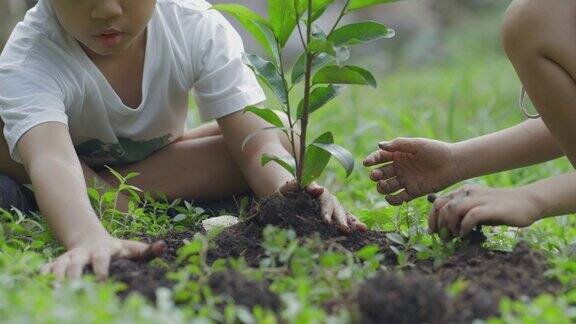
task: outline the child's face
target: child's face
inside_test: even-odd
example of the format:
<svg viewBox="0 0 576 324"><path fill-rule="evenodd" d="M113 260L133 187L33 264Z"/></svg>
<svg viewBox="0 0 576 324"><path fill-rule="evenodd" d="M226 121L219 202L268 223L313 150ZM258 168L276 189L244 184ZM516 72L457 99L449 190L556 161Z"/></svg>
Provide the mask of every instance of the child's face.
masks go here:
<svg viewBox="0 0 576 324"><path fill-rule="evenodd" d="M53 7L60 23L66 32L70 34L86 48L99 55L114 55L122 53L141 35L155 10L156 0L52 0Z"/></svg>

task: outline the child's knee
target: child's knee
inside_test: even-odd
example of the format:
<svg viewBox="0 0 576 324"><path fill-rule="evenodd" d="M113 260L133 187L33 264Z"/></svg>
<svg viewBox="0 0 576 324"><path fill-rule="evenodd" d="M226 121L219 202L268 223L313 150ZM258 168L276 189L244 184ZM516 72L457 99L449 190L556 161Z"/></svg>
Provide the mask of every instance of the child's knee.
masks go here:
<svg viewBox="0 0 576 324"><path fill-rule="evenodd" d="M576 12L576 2L572 0L557 0L553 1L543 0L514 0L506 12L502 27L502 40L503 46L506 52L511 59L523 54L542 53L542 49L549 45L554 37L558 37L559 33L569 25L574 25L574 20L572 12Z"/></svg>

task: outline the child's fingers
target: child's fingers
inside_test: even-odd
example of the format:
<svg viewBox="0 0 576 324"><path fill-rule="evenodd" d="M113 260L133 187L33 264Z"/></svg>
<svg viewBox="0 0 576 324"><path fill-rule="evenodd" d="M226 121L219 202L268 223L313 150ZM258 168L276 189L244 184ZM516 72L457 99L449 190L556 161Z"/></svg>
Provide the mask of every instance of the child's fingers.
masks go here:
<svg viewBox="0 0 576 324"><path fill-rule="evenodd" d="M483 204L483 199L476 197L466 197L460 198L453 199L448 202L444 206L440 211L438 218L438 225L440 228L445 227L455 236L460 235L461 231L461 222L464 217L469 211L478 206Z"/></svg>
<svg viewBox="0 0 576 324"><path fill-rule="evenodd" d="M153 243L149 245L149 246L142 254L139 258L140 260L145 261L150 261L158 257L162 256L163 253L166 247L166 243L164 241L160 240Z"/></svg>
<svg viewBox="0 0 576 324"><path fill-rule="evenodd" d="M335 202L335 206L334 211L333 213L336 224L342 231L346 233L350 232L350 228L348 222L347 211L337 202Z"/></svg>
<svg viewBox="0 0 576 324"><path fill-rule="evenodd" d="M54 262L53 268L52 266L52 271L55 277L56 282L60 283L64 280L66 272L67 267L69 262L69 255L65 254L61 256Z"/></svg>
<svg viewBox="0 0 576 324"><path fill-rule="evenodd" d="M42 275L46 275L51 272L53 266L53 262L49 262L49 263L44 264L40 270L40 274Z"/></svg>
<svg viewBox="0 0 576 324"><path fill-rule="evenodd" d="M483 205L472 209L465 215L462 221L461 226L461 231L460 235L465 236L469 234L473 229L476 225L483 224L492 223L493 214L489 206Z"/></svg>
<svg viewBox="0 0 576 324"><path fill-rule="evenodd" d="M378 192L385 195L390 194L391 194L400 190L404 188L396 178L393 178L388 180L378 182L377 187Z"/></svg>
<svg viewBox="0 0 576 324"><path fill-rule="evenodd" d="M335 207L335 203L333 197L329 194L322 194L318 199L321 209L321 213L324 220L327 224L331 224L332 222L334 209Z"/></svg>
<svg viewBox="0 0 576 324"><path fill-rule="evenodd" d="M98 281L105 281L108 277L111 258L109 254L101 253L99 253L92 256L92 265L94 273Z"/></svg>
<svg viewBox="0 0 576 324"><path fill-rule="evenodd" d="M306 187L306 192L308 192L313 198L317 199L323 194L326 192L328 195L328 193L325 189L325 188L315 183L312 183Z"/></svg>
<svg viewBox="0 0 576 324"><path fill-rule="evenodd" d="M421 146L421 140L416 138L404 138L400 137L402 138L397 138L389 142L380 142L379 147L383 150L393 152L397 151L407 153L417 153Z"/></svg>
<svg viewBox="0 0 576 324"><path fill-rule="evenodd" d="M389 164L373 170L369 173L369 177L372 181L376 181L385 180L391 178L395 176L395 169L393 164Z"/></svg>
<svg viewBox="0 0 576 324"><path fill-rule="evenodd" d="M288 193L286 192L294 191L298 189L298 183L294 180L292 181L290 181L284 184L279 190L282 193Z"/></svg>
<svg viewBox="0 0 576 324"><path fill-rule="evenodd" d="M123 240L120 243L121 245L115 256L120 258L127 259L139 260L144 254L149 247L149 245L145 243L133 241Z"/></svg>
<svg viewBox="0 0 576 324"><path fill-rule="evenodd" d="M383 150L377 150L366 157L363 162L364 166L368 167L372 166L393 161L393 154L394 153Z"/></svg>
<svg viewBox="0 0 576 324"><path fill-rule="evenodd" d="M73 255L70 259L70 261L66 269L66 277L72 280L77 280L81 278L84 266L88 263L89 259L87 255L82 253L82 254Z"/></svg>
<svg viewBox="0 0 576 324"><path fill-rule="evenodd" d="M450 200L446 197L437 197L434 202L429 212L428 219L429 234L437 233L439 229L438 226L438 216L440 211L445 204Z"/></svg>
<svg viewBox="0 0 576 324"><path fill-rule="evenodd" d="M389 195L385 197L386 201L392 205L394 206L398 206L402 205L402 204L410 201L414 199L404 190L395 195Z"/></svg>
<svg viewBox="0 0 576 324"><path fill-rule="evenodd" d="M358 219L356 216L348 212L347 215L348 219L348 223L352 231L356 230L361 232L365 232L368 229L366 225L360 221Z"/></svg>

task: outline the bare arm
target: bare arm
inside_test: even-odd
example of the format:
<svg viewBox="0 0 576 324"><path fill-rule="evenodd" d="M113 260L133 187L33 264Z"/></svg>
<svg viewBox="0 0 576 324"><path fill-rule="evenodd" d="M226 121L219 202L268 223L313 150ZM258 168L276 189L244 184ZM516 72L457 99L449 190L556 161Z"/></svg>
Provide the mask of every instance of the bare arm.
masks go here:
<svg viewBox="0 0 576 324"><path fill-rule="evenodd" d="M107 275L110 258L114 256L123 257L138 257L146 254L149 246L143 243L120 240L112 238L103 227L92 208L88 199L86 185L80 162L75 152L66 126L60 123L49 122L38 125L30 130L19 140L17 148L21 156L25 168L35 188L35 193L40 210L57 238L69 251L46 266L44 270L53 272L59 280L66 276L73 278L79 278L85 265L92 262L96 275L103 280Z"/></svg>
<svg viewBox="0 0 576 324"><path fill-rule="evenodd" d="M253 191L260 197L268 196L276 192L285 184L293 179L292 175L281 167L274 163L270 163L264 167L261 166L261 154L266 153L280 156L291 155L282 144L280 136L285 136L279 131L272 131L264 132L255 137L252 141L247 144L244 151L242 151L242 144L244 139L253 132L270 126L269 124L253 114L249 113L238 112L219 119L218 123L225 139L226 144L239 168L248 182Z"/></svg>
<svg viewBox="0 0 576 324"><path fill-rule="evenodd" d="M541 120L529 120L513 127L495 133L453 144L422 138L398 138L386 143L380 143L380 150L373 152L364 160L364 164L368 167L390 162L370 172L370 178L377 183L377 190L386 196L387 201L394 205L399 205L421 196L442 190L460 181L475 177L539 163L560 157L563 153L549 131Z"/></svg>
<svg viewBox="0 0 576 324"><path fill-rule="evenodd" d="M109 235L100 223L88 200L87 191L82 169L65 126L57 123L45 123L33 128L22 137L18 144L18 150L22 158L23 164L35 189L37 201L40 208L57 237L68 250L76 245L85 237L105 237Z"/></svg>
<svg viewBox="0 0 576 324"><path fill-rule="evenodd" d="M460 177L465 179L536 164L558 158L564 155L558 144L541 119L529 120L510 128L498 132L457 143L452 146L458 164L462 166Z"/></svg>

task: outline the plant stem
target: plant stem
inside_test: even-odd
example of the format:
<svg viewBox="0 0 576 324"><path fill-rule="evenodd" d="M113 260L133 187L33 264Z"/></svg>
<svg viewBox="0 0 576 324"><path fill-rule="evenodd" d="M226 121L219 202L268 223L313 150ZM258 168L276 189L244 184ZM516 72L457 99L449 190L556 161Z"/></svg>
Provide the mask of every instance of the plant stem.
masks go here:
<svg viewBox="0 0 576 324"><path fill-rule="evenodd" d="M309 104L311 85L312 63L313 59L313 55L306 50L306 63L305 76L303 112L301 123L300 149L299 156L299 167L297 170L297 179L299 187L303 190L303 181L302 177L303 175L304 163L306 148L306 142L309 114ZM308 13L306 37L306 44L309 44L311 40L312 14L312 0L308 0Z"/></svg>
<svg viewBox="0 0 576 324"><path fill-rule="evenodd" d="M351 0L346 0L345 4L340 13L338 18L337 18L336 22L327 35L329 37L336 28L346 13L346 11L348 8L350 1Z"/></svg>
<svg viewBox="0 0 576 324"><path fill-rule="evenodd" d="M297 156L297 150L296 152L294 125L292 121L290 100L289 96L288 83L286 79L285 73L283 65L282 51L279 43L277 42L279 61L280 74L283 81L286 98L287 104L286 102L287 114L288 120L290 125L289 134L289 139L291 146L292 151L292 155L295 160L295 166L296 170L299 170L299 162Z"/></svg>

